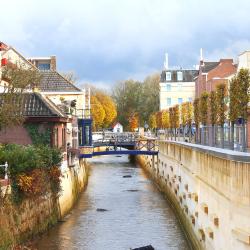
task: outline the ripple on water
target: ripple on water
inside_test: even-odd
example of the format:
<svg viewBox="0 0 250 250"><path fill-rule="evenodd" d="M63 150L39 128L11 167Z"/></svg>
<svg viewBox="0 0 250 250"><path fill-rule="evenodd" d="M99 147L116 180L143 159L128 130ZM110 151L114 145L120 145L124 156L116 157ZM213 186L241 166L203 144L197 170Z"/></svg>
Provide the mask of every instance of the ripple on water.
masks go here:
<svg viewBox="0 0 250 250"><path fill-rule="evenodd" d="M68 250L74 249L87 250L126 250L151 244L157 250L184 250L189 249L187 242L175 216L173 212L164 198L151 183L141 169L133 166L125 156L119 157L105 156L92 159L92 168L87 189L80 197L79 201L72 211L71 216L53 228L36 243L37 249ZM97 212L96 209L105 209L109 211ZM125 175L132 175L132 178L121 178Z"/></svg>

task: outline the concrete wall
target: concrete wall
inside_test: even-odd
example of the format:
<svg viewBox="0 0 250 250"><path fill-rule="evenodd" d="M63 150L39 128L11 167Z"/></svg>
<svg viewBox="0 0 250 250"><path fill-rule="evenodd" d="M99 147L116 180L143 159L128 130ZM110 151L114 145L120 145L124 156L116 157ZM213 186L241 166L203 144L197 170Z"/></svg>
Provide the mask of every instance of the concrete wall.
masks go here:
<svg viewBox="0 0 250 250"><path fill-rule="evenodd" d="M52 197L50 194L35 200L31 200L31 199L23 201L21 205L15 206L7 201L5 205L0 207L0 249L11 249L12 246L31 238L36 235L48 229L52 225L56 224L62 217L66 215L73 206L77 199L79 194L84 188L87 183L87 167L86 162L82 161L73 167L69 168L63 168L62 172L63 174L61 181L62 192L59 198Z"/></svg>
<svg viewBox="0 0 250 250"><path fill-rule="evenodd" d="M186 143L180 143L164 141L159 141L159 157L145 156L139 158L140 162L151 175L170 201L182 223L183 226L195 249L232 249L243 250L250 249L250 155L245 153L238 153L228 150L220 150L203 146L199 146Z"/></svg>

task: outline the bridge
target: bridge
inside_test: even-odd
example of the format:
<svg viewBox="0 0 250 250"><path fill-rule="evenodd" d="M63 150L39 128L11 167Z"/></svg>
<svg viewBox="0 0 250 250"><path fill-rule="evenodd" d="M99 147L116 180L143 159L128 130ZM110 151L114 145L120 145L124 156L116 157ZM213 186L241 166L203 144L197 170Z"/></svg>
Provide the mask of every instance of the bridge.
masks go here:
<svg viewBox="0 0 250 250"><path fill-rule="evenodd" d="M80 151L80 158L90 158L95 156L104 155L158 155L158 148L156 144L156 140L152 138L144 138L140 137L139 133L126 132L122 133L104 132L93 132L90 141L91 145L79 145Z"/></svg>

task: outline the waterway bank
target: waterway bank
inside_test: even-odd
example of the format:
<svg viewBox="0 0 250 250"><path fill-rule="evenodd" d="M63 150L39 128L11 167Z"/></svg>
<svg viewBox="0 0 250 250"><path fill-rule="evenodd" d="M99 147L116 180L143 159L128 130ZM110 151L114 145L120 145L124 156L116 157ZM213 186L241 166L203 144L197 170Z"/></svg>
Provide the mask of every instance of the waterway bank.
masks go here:
<svg viewBox="0 0 250 250"><path fill-rule="evenodd" d="M184 250L189 249L187 241L171 208L165 199L140 167L129 162L127 157L104 156L91 159L91 171L87 189L80 196L79 200L74 208L64 221L54 227L39 240L35 243L38 249L66 249L107 250L111 249L124 250L141 246L151 244L158 250L164 250L169 249Z"/></svg>
<svg viewBox="0 0 250 250"><path fill-rule="evenodd" d="M54 197L50 194L48 194L35 200L27 199L17 206L10 202L1 208L0 233L0 249L10 249L17 244L22 243L49 229L52 226L62 219L71 209L74 205L85 186L86 186L88 178L88 167L86 162L81 160L79 164L75 164L75 166L70 168L63 168L62 173L61 184L62 190L59 198Z"/></svg>

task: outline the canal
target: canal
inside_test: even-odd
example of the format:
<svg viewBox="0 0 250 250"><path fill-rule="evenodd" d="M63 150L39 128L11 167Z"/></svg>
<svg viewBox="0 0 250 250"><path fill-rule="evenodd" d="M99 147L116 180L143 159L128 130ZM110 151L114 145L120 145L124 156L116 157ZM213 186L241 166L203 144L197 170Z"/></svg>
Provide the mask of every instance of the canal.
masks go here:
<svg viewBox="0 0 250 250"><path fill-rule="evenodd" d="M142 169L129 162L127 156L118 157L114 156L104 156L91 159L91 167L89 181L87 189L81 195L79 201L68 216L60 223L52 229L36 242L36 247L41 250L69 250L73 249L88 250L127 250L134 248L151 244L157 250L164 250L173 249L180 250L189 249L186 239L171 208L162 195L151 182L145 174Z"/></svg>

